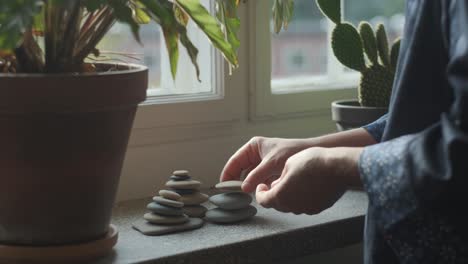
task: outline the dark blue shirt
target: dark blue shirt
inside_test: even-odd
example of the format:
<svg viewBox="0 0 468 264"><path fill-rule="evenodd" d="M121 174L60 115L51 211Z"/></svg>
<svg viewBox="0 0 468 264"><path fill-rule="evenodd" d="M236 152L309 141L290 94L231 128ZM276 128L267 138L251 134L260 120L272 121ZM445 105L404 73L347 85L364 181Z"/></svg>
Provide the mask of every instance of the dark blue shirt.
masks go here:
<svg viewBox="0 0 468 264"><path fill-rule="evenodd" d="M360 158L359 166L364 187L369 197L369 206L367 215L364 240L365 252L365 263L468 263L468 208L468 0L406 0L406 22L395 82L388 114L364 128L380 143L365 148Z"/></svg>

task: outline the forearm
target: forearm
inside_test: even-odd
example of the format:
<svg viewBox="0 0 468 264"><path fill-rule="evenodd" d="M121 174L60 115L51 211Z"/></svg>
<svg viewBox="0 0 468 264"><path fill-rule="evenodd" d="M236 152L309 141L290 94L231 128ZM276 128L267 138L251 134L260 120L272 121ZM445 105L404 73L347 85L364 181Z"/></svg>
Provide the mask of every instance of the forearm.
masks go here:
<svg viewBox="0 0 468 264"><path fill-rule="evenodd" d="M319 137L304 139L302 140L304 148L315 147L324 147L328 148L335 147L363 147L375 144L377 143L373 137L363 128L354 129L331 134L324 135Z"/></svg>

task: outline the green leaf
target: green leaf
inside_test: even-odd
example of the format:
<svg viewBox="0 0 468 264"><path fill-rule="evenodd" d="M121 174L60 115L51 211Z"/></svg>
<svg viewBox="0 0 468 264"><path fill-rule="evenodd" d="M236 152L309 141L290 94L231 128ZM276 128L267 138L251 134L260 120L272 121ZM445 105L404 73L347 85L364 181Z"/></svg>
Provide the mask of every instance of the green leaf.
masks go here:
<svg viewBox="0 0 468 264"><path fill-rule="evenodd" d="M110 0L112 1L108 1L109 6L113 7L114 14L117 20L121 22L123 22L130 26L133 35L137 41L141 44L141 40L139 34L139 25L134 19L134 10L132 10L128 4L128 0Z"/></svg>
<svg viewBox="0 0 468 264"><path fill-rule="evenodd" d="M225 39L230 43L232 47L236 52L240 45L240 41L237 35L240 28L240 21L237 15L237 2L232 0L229 1L219 0L217 2L217 11L216 16L220 22L223 26L225 34Z"/></svg>
<svg viewBox="0 0 468 264"><path fill-rule="evenodd" d="M198 50L193 44L190 40L187 35L187 32L185 27L181 26L179 29L180 41L185 48L195 68L198 81L200 82L201 81L199 77L200 75L200 71L199 66L197 60L198 54Z"/></svg>
<svg viewBox="0 0 468 264"><path fill-rule="evenodd" d="M220 50L224 57L234 66L238 66L238 61L236 53L234 49L230 43L225 40L225 36L218 23L214 17L201 5L199 0L175 0L176 4L180 6L206 35L217 49Z"/></svg>
<svg viewBox="0 0 468 264"><path fill-rule="evenodd" d="M323 14L336 24L340 24L341 22L341 0L316 0L316 2L319 8Z"/></svg>
<svg viewBox="0 0 468 264"><path fill-rule="evenodd" d="M43 2L40 0L28 0L14 1L10 0L6 1L0 1L0 50L11 50L18 46L22 38L22 33L32 25L34 17L40 12Z"/></svg>
<svg viewBox="0 0 468 264"><path fill-rule="evenodd" d="M172 77L175 79L177 73L177 69L179 54L178 41L179 37L178 26L176 25L180 25L177 21L174 15L173 8L173 4L166 0L153 1L149 0L141 0L141 1L152 15L153 19L154 20L159 23L162 29L165 40L167 51L168 51Z"/></svg>
<svg viewBox="0 0 468 264"><path fill-rule="evenodd" d="M133 19L139 24L147 24L151 22L151 18L140 6L136 6L132 9L133 11Z"/></svg>
<svg viewBox="0 0 468 264"><path fill-rule="evenodd" d="M105 0L87 0L83 1L84 6L86 7L88 11L92 12L97 10L104 6L109 1Z"/></svg>
<svg viewBox="0 0 468 264"><path fill-rule="evenodd" d="M294 1L292 0L274 0L272 12L274 24L274 30L277 34L278 33L280 32L282 28L287 29L288 25L292 18L294 9Z"/></svg>

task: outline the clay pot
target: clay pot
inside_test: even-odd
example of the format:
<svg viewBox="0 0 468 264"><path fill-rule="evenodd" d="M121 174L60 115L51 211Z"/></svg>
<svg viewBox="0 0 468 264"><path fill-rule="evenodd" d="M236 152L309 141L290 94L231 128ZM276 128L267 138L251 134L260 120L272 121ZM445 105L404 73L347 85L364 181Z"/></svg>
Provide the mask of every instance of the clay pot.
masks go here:
<svg viewBox="0 0 468 264"><path fill-rule="evenodd" d="M359 128L376 120L386 113L388 112L388 108L380 107L364 107L360 105L357 99L350 99L348 100L340 100L332 102L332 120L336 122L337 130L342 131L355 128Z"/></svg>
<svg viewBox="0 0 468 264"><path fill-rule="evenodd" d="M104 73L43 75L37 74L0 75L0 244L19 245L57 245L70 244L95 240L105 235L108 230L122 166L133 121L138 104L146 99L147 79L147 67L118 65L119 70ZM117 66L101 64L98 68L104 69Z"/></svg>

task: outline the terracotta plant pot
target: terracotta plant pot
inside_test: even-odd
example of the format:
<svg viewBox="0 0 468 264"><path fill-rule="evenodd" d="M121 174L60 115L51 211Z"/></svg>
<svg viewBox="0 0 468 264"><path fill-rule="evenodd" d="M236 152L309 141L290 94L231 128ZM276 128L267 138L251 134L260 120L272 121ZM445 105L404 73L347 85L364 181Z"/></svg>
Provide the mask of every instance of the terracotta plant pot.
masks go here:
<svg viewBox="0 0 468 264"><path fill-rule="evenodd" d="M138 104L146 98L147 80L147 68L141 66L109 65L101 64L98 68L118 67L118 71L110 71L105 73L44 75L36 74L0 75L0 244L19 245L59 245L90 241L103 237L108 230L122 166L133 121Z"/></svg>
<svg viewBox="0 0 468 264"><path fill-rule="evenodd" d="M364 107L360 105L357 99L350 99L348 100L340 100L332 102L332 120L336 122L337 130L340 131L361 127L372 122L376 120L386 113L388 110L387 108L377 107Z"/></svg>

